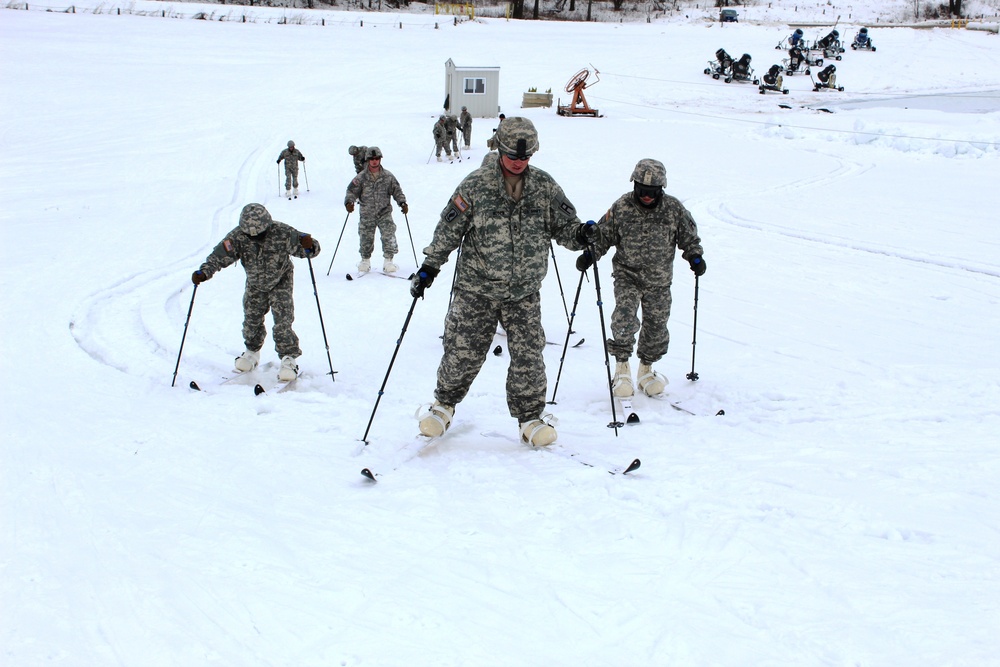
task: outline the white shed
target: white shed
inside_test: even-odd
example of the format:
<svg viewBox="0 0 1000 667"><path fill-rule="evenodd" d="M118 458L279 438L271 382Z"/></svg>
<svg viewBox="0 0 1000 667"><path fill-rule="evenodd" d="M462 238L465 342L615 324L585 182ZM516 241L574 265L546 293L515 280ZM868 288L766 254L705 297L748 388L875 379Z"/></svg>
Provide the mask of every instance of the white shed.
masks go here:
<svg viewBox="0 0 1000 667"><path fill-rule="evenodd" d="M449 113L458 114L462 106L466 106L470 114L474 117L495 118L499 113L499 67L459 67L449 58L446 62L446 94L444 107Z"/></svg>

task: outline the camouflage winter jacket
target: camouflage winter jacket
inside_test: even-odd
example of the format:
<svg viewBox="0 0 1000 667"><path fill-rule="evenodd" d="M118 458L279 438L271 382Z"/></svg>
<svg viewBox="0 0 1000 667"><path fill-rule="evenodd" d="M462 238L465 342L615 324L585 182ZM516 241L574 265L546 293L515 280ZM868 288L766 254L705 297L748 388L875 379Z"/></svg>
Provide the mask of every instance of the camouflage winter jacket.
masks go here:
<svg viewBox="0 0 1000 667"><path fill-rule="evenodd" d="M356 173L360 173L366 167L367 161L366 157L367 151L367 146L357 146L357 152L352 157Z"/></svg>
<svg viewBox="0 0 1000 667"><path fill-rule="evenodd" d="M432 131L434 139L436 144L441 144L445 142L447 133L445 126L442 122L438 121L435 124Z"/></svg>
<svg viewBox="0 0 1000 667"><path fill-rule="evenodd" d="M313 239L314 248L308 253L302 246L300 240L301 233L287 224L274 220L265 233L257 237L252 237L246 234L238 227L229 232L225 237L212 251L199 269L209 278L222 269L240 261L245 269L247 277L247 287L260 291L271 291L286 274L293 272L291 257L316 257L320 251L319 241Z"/></svg>
<svg viewBox="0 0 1000 667"><path fill-rule="evenodd" d="M304 155L296 148L286 148L279 154L278 162L284 160L286 170L297 172L298 168L298 162L305 161Z"/></svg>
<svg viewBox="0 0 1000 667"><path fill-rule="evenodd" d="M387 170L380 168L374 175L367 167L355 177L348 186L345 198L345 204L352 204L359 200L361 206L360 217L364 220L375 220L391 216L391 203L390 196L400 207L407 201L399 183L393 174Z"/></svg>
<svg viewBox="0 0 1000 667"><path fill-rule="evenodd" d="M456 287L499 301L516 301L538 292L547 271L551 240L575 251L582 248L575 238L581 222L572 204L552 177L542 170L530 166L525 172L522 198L517 203L507 194L498 160L494 157L469 175L460 183L442 213L430 245L423 250L428 265L439 269L453 251L461 247L457 267Z"/></svg>
<svg viewBox="0 0 1000 667"><path fill-rule="evenodd" d="M681 248L684 260L703 254L697 227L691 215L677 198L664 194L657 208L647 209L636 203L633 192L621 196L598 221L601 237L596 246L598 257L603 256L612 245L617 249L612 261L615 278L625 278L642 287L661 286L667 287L671 285L675 248Z"/></svg>
<svg viewBox="0 0 1000 667"><path fill-rule="evenodd" d="M473 119L470 113L466 110L461 113L459 120L459 129L463 131L467 129L471 129L472 125Z"/></svg>

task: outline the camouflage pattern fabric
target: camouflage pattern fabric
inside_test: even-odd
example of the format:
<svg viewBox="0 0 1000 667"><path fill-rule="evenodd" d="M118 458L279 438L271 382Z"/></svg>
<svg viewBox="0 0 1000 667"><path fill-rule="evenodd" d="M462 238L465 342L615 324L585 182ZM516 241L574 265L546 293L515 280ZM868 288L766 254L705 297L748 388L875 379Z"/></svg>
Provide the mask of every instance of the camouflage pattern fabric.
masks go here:
<svg viewBox="0 0 1000 667"><path fill-rule="evenodd" d="M469 146L471 145L471 139L473 119L470 113L466 110L463 110L459 118L460 128L462 132L464 145Z"/></svg>
<svg viewBox="0 0 1000 667"><path fill-rule="evenodd" d="M446 144L447 136L447 131L445 125L441 121L437 121L434 126L432 132L435 142L436 152L436 156L440 157L442 149L444 149L447 155L451 156L451 148Z"/></svg>
<svg viewBox="0 0 1000 667"><path fill-rule="evenodd" d="M426 265L440 269L452 252L460 248L457 261L454 297L446 322L444 352L438 372L437 400L453 406L465 396L486 355L498 321L508 334L511 363L507 384L508 404L512 415L522 422L538 418L544 406L546 385L542 353L545 343L541 322L539 289L547 272L551 239L573 250L582 249L575 236L581 223L571 202L549 173L530 167L523 174L523 192L517 202L507 193L499 161L494 158L467 176L453 193L438 222L431 244L424 249Z"/></svg>
<svg viewBox="0 0 1000 667"><path fill-rule="evenodd" d="M506 391L509 414L520 422L530 421L539 417L544 410L547 387L543 354L545 338L541 320L540 297L538 292L517 301L496 301L484 298L477 294L456 288L445 322L443 356L437 373L436 400L448 405L456 405L464 399L492 346L498 321L507 333L507 344L511 359L507 374Z"/></svg>
<svg viewBox="0 0 1000 667"><path fill-rule="evenodd" d="M207 257L199 269L209 278L222 269L240 261L246 273L246 284L243 302L244 308L243 336L247 349L260 350L265 338L264 317L270 309L274 322L274 333L275 348L279 356L301 356L297 337L292 329L294 319L293 286L294 269L291 258L317 257L321 249L318 240L313 239L314 248L308 255L299 240L301 232L284 223L274 220L269 229L257 237L248 236L238 227L229 232Z"/></svg>
<svg viewBox="0 0 1000 667"><path fill-rule="evenodd" d="M356 173L360 173L366 166L366 160L367 146L358 146L357 151L352 157L354 166Z"/></svg>
<svg viewBox="0 0 1000 667"><path fill-rule="evenodd" d="M457 152L459 151L457 136L458 120L456 116L450 114L446 116L445 124L447 135L447 143L451 145L452 151Z"/></svg>
<svg viewBox="0 0 1000 667"><path fill-rule="evenodd" d="M278 161L284 161L285 177L285 189L288 190L292 187L298 187L298 163L305 160L304 156L298 149L293 147L284 149L279 155Z"/></svg>
<svg viewBox="0 0 1000 667"><path fill-rule="evenodd" d="M617 248L612 263L616 305L611 318L612 339L607 340L609 351L619 362L631 358L636 333L640 332L637 351L640 361L651 364L661 359L667 352L669 341L668 321L671 307L671 288L676 247L682 249L684 260L704 254L695 222L683 204L674 197L664 194L658 206L652 209L643 208L636 201L632 191L621 196L598 222L601 233L600 240L595 246L599 258L613 246ZM641 326L636 313L641 306L642 312Z"/></svg>
<svg viewBox="0 0 1000 667"><path fill-rule="evenodd" d="M361 257L370 258L374 248L374 239L376 227L380 232L384 257L391 257L398 253L396 234L396 226L392 218L391 198L401 207L406 202L406 198L395 176L390 172L380 167L374 174L367 168L358 174L348 186L345 198L345 204L360 201L360 216L359 229L360 245L359 249Z"/></svg>

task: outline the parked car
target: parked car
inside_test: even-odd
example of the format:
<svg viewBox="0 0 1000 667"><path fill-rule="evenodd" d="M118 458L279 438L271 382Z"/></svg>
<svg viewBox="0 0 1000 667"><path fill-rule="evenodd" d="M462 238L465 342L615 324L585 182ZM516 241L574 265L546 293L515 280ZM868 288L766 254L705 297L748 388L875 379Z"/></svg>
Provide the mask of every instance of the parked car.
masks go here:
<svg viewBox="0 0 1000 667"><path fill-rule="evenodd" d="M723 9L720 11L719 20L721 22L738 22L738 12L734 9Z"/></svg>

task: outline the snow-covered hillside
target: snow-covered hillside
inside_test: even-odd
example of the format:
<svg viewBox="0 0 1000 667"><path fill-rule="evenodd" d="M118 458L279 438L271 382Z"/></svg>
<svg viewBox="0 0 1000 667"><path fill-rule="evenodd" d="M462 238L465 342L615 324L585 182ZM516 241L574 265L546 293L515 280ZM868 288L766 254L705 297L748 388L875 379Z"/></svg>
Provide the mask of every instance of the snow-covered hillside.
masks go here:
<svg viewBox="0 0 1000 667"><path fill-rule="evenodd" d="M787 97L703 75L717 48L751 54L758 76L779 59L794 9L784 17L722 26L684 17L616 24L503 21L440 22L434 15L346 14L320 25L170 19L111 13L0 10L2 288L0 504L0 663L6 666L204 665L487 666L996 665L1000 619L1000 380L1000 245L994 190L1000 174L1000 55L997 36L980 30L871 28L878 52L846 52L836 68L844 92L814 91L808 75L786 76ZM396 212L404 273L413 271L452 190L482 158L495 118L475 119L472 150L457 164L429 161L448 58L460 65L500 66L501 110L533 119L542 145L531 164L553 174L585 218L597 218L624 191L636 160L652 156L668 165L668 191L683 200L698 222L709 268L700 283L694 348L694 278L682 262L676 267L671 352L657 367L670 378L669 396L696 414L637 397L641 425L612 430L596 286L582 282L576 319L552 412L560 419L558 452L521 447L503 398L507 353L489 357L447 436L417 455L415 409L431 400L453 262L414 307L405 282L377 275L346 281L358 259L356 218L341 205L352 172L349 144L379 145L410 201L407 218ZM255 397L248 384L218 384L241 349L243 271L232 266L192 293L191 273L254 200L324 244L313 265L296 260L296 312L303 374L293 391ZM548 339L562 344L579 279L571 252L558 248L542 292ZM563 118L550 108L519 109L523 91L551 89L566 102L566 80L585 66L601 74L585 94L603 118ZM306 154L308 189L294 202L280 197L276 157L289 138ZM599 266L605 318L614 306L609 264ZM546 350L550 395L564 352L555 344ZM398 342L398 352L364 446L364 435ZM605 472L635 458L643 465L628 477ZM175 388L171 382L188 311L191 315ZM839 14L846 38L866 22ZM329 377L320 309L337 377ZM365 465L382 474L377 485L358 474ZM268 338L263 361L276 361Z"/></svg>

